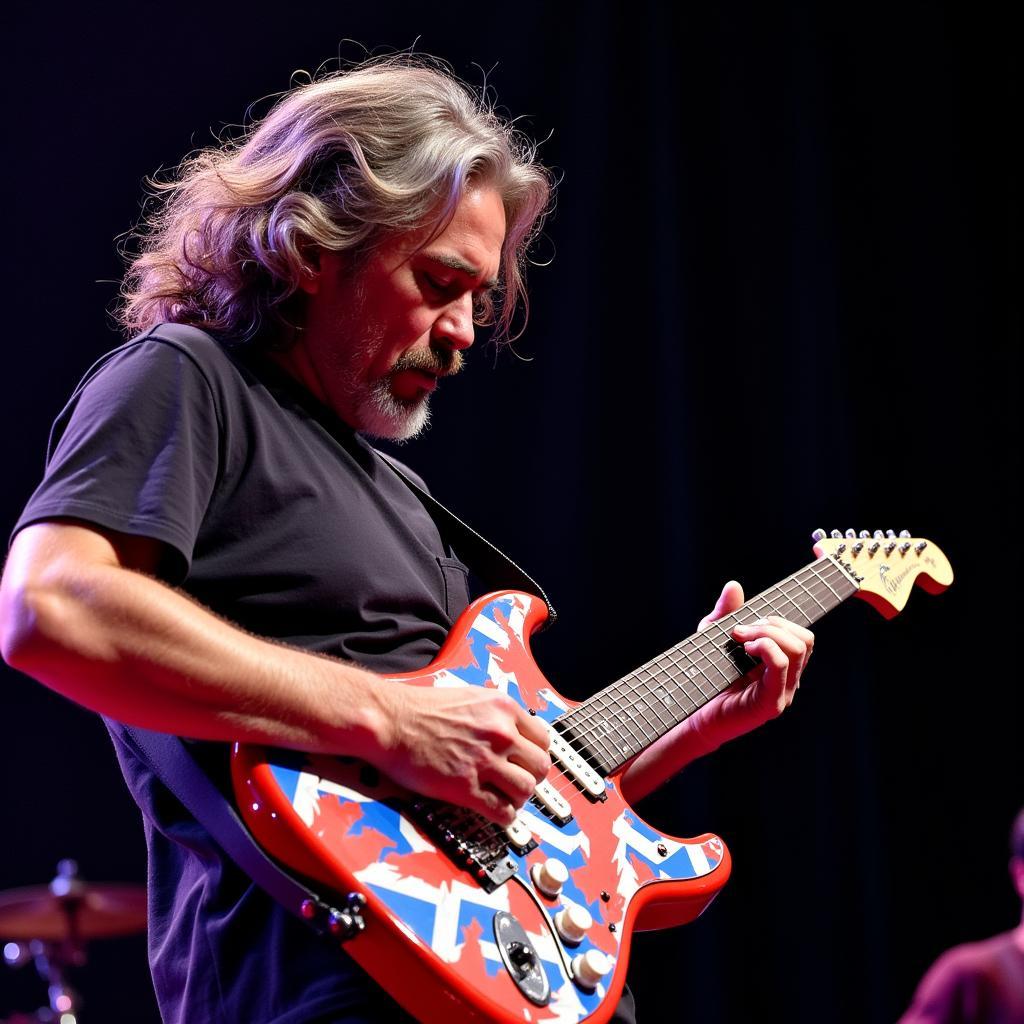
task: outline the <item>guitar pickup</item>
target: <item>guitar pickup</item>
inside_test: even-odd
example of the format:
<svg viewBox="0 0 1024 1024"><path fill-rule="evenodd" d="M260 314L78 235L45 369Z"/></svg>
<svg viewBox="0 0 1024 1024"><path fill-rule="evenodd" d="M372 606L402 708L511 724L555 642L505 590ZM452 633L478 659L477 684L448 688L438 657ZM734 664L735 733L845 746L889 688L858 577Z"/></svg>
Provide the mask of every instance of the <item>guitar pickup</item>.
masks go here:
<svg viewBox="0 0 1024 1024"><path fill-rule="evenodd" d="M572 820L572 811L568 801L545 779L536 787L533 800L539 807L560 824L565 824Z"/></svg>
<svg viewBox="0 0 1024 1024"><path fill-rule="evenodd" d="M557 730L551 728L549 753L584 792L593 800L603 800L607 799L605 781Z"/></svg>

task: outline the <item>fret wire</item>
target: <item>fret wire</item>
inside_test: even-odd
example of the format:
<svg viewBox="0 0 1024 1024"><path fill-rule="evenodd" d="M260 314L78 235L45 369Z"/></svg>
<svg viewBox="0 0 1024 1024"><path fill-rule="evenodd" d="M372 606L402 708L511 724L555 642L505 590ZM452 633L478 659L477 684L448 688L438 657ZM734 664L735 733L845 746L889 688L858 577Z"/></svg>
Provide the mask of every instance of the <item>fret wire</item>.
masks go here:
<svg viewBox="0 0 1024 1024"><path fill-rule="evenodd" d="M826 579L815 569L815 573L821 581L838 601L842 600L837 592L831 585L827 579ZM830 562L830 568L833 563Z"/></svg>
<svg viewBox="0 0 1024 1024"><path fill-rule="evenodd" d="M681 642L604 689L558 719L579 738L592 740L592 754L604 760L610 751L593 749L597 744L616 751L608 764L613 768L624 750L631 750L630 757L644 747L646 743L637 748L635 742L623 750L615 750L611 720L616 716L634 741L639 740L637 726L646 734L645 724L658 731L649 714L652 710L662 727L672 728L679 722L666 722L661 711L647 694L655 682L666 695L681 696L694 705L689 711L679 704L684 719L742 675L728 649L729 643L736 644L723 624L749 621L751 612L762 618L761 608L772 614L777 613L772 601L792 605L809 625L830 609L828 601L823 602L816 592L819 584L839 603L857 588L852 587L846 596L840 595L824 573L827 568L844 581L848 579L830 557L824 557L798 571L769 590L755 597L735 613L710 625L717 628L703 631ZM689 666L703 676L714 692L708 694L698 680L682 669L683 679L670 670L681 670L680 658L687 659ZM820 614L812 616L795 597L802 591L817 607ZM646 709L634 701L635 714L623 714L626 709L621 702L626 696L639 697ZM723 675L723 681L716 684L705 668L705 663ZM690 688L695 686L703 701L699 701ZM602 716L600 726L595 722L598 714Z"/></svg>
<svg viewBox="0 0 1024 1024"><path fill-rule="evenodd" d="M630 741L627 747L620 743L617 738L610 741L616 749L616 756L631 751L627 756L632 756L640 751L647 745L636 731L635 721L632 715L622 713L625 709L618 703L615 708L618 713L618 722L625 725L626 730L633 735L626 737ZM621 735L621 729L615 736Z"/></svg>
<svg viewBox="0 0 1024 1024"><path fill-rule="evenodd" d="M706 699L709 700L722 691L720 684L713 679L711 677L699 661L696 666L707 681L712 691L710 695L705 694ZM710 656L704 656L701 660L709 663L721 673L721 669L718 663L715 653ZM704 693L703 687L700 687L702 694ZM713 646L712 652L716 651Z"/></svg>
<svg viewBox="0 0 1024 1024"><path fill-rule="evenodd" d="M704 689L696 677L687 673L687 677L692 684L694 685L704 698L706 703L708 696ZM705 675L705 679L708 678L698 665L694 664L692 657L689 661L689 668L693 669Z"/></svg>
<svg viewBox="0 0 1024 1024"><path fill-rule="evenodd" d="M654 711L660 721L660 715L647 699L646 695L641 691L644 686L649 687L657 674L648 666L631 673L621 679L616 686L619 691L631 696L640 698L648 705L648 709ZM639 673L646 672L651 673L651 678L643 679ZM660 724L664 724L663 719Z"/></svg>
<svg viewBox="0 0 1024 1024"><path fill-rule="evenodd" d="M819 614L818 618L829 610L815 595L814 591L808 587L803 574L794 577L791 582L796 588L810 599L817 606ZM806 620L805 625L809 625L815 621L816 616L807 610L801 607L801 610ZM813 582L814 575L813 572L808 575Z"/></svg>
<svg viewBox="0 0 1024 1024"><path fill-rule="evenodd" d="M797 579L798 584L818 606L822 614L826 613L828 609L818 601L813 592L802 582L804 581ZM811 624L809 620L808 625Z"/></svg>
<svg viewBox="0 0 1024 1024"><path fill-rule="evenodd" d="M607 770L616 764L621 755L619 750L605 737L600 734L596 734L597 742L607 748L603 750L598 750L594 752L594 758L599 764L599 766ZM564 775L569 779L572 786L576 786L570 774L561 769ZM573 741L577 738L574 732Z"/></svg>
<svg viewBox="0 0 1024 1024"><path fill-rule="evenodd" d="M720 622L710 624L705 630L691 638L699 656L714 663L717 656L720 652L720 646L716 643L710 626L718 626L719 640L723 637L728 637L728 631L721 627ZM711 694L706 693L700 685L695 682L703 698L702 705L722 691L720 686L709 679L713 690ZM705 679L709 678L704 671Z"/></svg>
<svg viewBox="0 0 1024 1024"><path fill-rule="evenodd" d="M633 715L633 711L640 711L635 705L636 704L624 702L623 695L619 697L620 706L624 708L628 707L629 709L631 721L635 720L635 716ZM644 727L644 717L641 712L640 717L640 727L644 734L645 745L647 745L646 741L647 739L646 729ZM657 738L657 733L655 733L655 738ZM649 721L647 724L650 725Z"/></svg>
<svg viewBox="0 0 1024 1024"><path fill-rule="evenodd" d="M701 692L699 685L694 684L689 672L692 666L683 667L680 663L677 657L677 653L681 653L675 647L664 653L671 659L674 667L678 670L681 670L682 680L676 684L680 689L685 697L693 706L688 713L689 714L699 709L703 705L704 701L698 701L686 688L686 684L695 685L698 692Z"/></svg>
<svg viewBox="0 0 1024 1024"><path fill-rule="evenodd" d="M807 617L806 612L794 597L786 593L784 588L779 587L779 601L773 602L775 609L775 613L791 621L794 621L801 625L807 626L810 621ZM791 613L785 610L785 605L789 605L798 614L794 617Z"/></svg>
<svg viewBox="0 0 1024 1024"><path fill-rule="evenodd" d="M637 708L641 722L646 721L654 731L654 740L665 734L675 723L666 723L660 712L642 691L642 686L650 686L651 680L643 680L639 675L640 671L650 671L650 669L636 670L617 682L612 688L619 699L628 694L634 697L640 697L647 706L647 710L654 713L661 728L655 725L639 706ZM645 730L645 740L644 747L649 746L653 740L648 741Z"/></svg>
<svg viewBox="0 0 1024 1024"><path fill-rule="evenodd" d="M712 645L717 661L717 667L722 674L724 684L715 693L721 693L744 675L728 652L729 643L735 644L744 655L742 647L731 636L731 627L727 628L722 622L718 621L710 625L717 628L720 640L725 642L720 645Z"/></svg>
<svg viewBox="0 0 1024 1024"><path fill-rule="evenodd" d="M650 679L644 680L637 677L637 683L646 687L647 693L638 685L631 688L633 693L646 703L649 710L654 712L660 726L665 727L660 733L656 730L656 738L673 727L674 723L667 723L661 714L656 701L653 705L647 695L655 689L650 685L658 678L658 674L652 671ZM664 686L659 680L659 687ZM629 679L629 675L624 678Z"/></svg>
<svg viewBox="0 0 1024 1024"><path fill-rule="evenodd" d="M599 723L588 729L586 738L580 737L600 758L604 759L617 757L618 753L613 738L614 728L610 723L610 716L606 707ZM580 735L574 729L574 735Z"/></svg>
<svg viewBox="0 0 1024 1024"><path fill-rule="evenodd" d="M615 703L614 695L610 690L602 691L603 705L600 710L602 715L600 723L592 726L586 721L581 722L582 727L574 728L574 734L584 743L590 746L594 737L607 749L597 752L604 756L619 757L622 752L619 737L623 731L622 726L633 735L632 740L639 740L630 720L618 714L618 709Z"/></svg>
<svg viewBox="0 0 1024 1024"><path fill-rule="evenodd" d="M708 693L694 677L688 676L703 697L705 702L720 692L719 683L712 679L702 665L698 662L698 658L717 667L716 658L719 649L714 640L714 636L711 627L718 627L718 631L722 632L720 622L710 623L708 628L690 638L688 642L694 649L695 657L689 654L690 666L702 675L711 687L712 693ZM680 646L673 650L672 654L681 653Z"/></svg>

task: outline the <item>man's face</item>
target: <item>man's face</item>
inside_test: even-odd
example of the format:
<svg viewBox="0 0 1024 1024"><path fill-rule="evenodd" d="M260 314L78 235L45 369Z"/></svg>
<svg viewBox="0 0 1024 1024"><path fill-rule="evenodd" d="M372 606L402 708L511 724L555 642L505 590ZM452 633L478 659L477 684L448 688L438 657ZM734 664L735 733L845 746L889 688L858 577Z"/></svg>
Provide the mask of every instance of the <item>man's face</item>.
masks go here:
<svg viewBox="0 0 1024 1024"><path fill-rule="evenodd" d="M306 322L296 345L284 355L284 362L312 393L356 429L382 438L405 439L416 435L428 421L428 400L440 377L456 372L474 338L473 303L497 283L506 226L502 197L492 188L481 187L467 192L445 230L430 242L428 229L387 239L353 272L346 257L321 250L319 270L304 287L308 295Z"/></svg>

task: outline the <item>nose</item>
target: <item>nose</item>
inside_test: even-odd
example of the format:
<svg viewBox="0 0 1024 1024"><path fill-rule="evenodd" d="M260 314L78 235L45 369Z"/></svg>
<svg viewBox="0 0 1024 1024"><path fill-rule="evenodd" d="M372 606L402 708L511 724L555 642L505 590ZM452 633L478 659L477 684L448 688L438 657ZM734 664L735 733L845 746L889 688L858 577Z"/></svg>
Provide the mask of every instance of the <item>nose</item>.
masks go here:
<svg viewBox="0 0 1024 1024"><path fill-rule="evenodd" d="M455 351L460 351L468 348L474 343L473 300L471 294L467 292L446 305L434 325L433 339Z"/></svg>

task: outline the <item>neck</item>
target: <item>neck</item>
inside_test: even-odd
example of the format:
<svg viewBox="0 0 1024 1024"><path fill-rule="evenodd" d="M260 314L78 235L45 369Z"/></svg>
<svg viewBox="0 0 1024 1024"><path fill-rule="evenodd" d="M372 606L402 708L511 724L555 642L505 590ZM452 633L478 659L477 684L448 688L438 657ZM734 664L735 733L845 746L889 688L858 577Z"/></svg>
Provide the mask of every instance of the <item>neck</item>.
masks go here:
<svg viewBox="0 0 1024 1024"><path fill-rule="evenodd" d="M849 572L831 557L821 558L731 613L609 686L558 719L558 727L602 773L609 776L743 676L757 664L730 635L734 627L774 614L807 627L859 589Z"/></svg>

